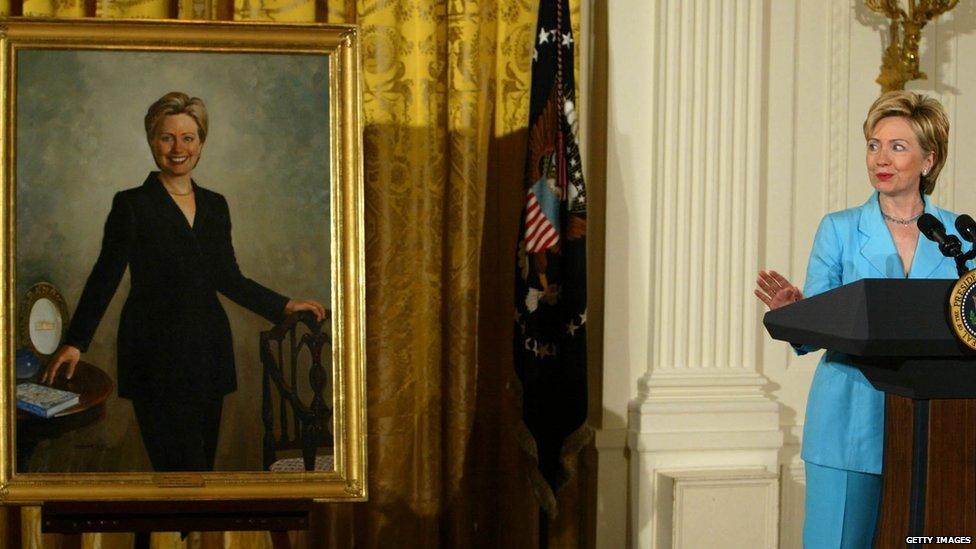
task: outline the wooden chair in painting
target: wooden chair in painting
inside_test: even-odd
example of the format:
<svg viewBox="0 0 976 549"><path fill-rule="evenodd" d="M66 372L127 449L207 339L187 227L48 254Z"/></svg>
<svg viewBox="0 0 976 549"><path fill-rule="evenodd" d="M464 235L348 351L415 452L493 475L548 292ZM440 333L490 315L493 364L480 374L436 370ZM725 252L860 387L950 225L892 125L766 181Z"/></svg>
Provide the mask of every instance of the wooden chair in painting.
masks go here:
<svg viewBox="0 0 976 549"><path fill-rule="evenodd" d="M262 416L264 427L263 453L264 469L277 472L302 471L328 471L334 468L334 442L332 430L332 344L331 335L322 331L332 326L328 316L321 322L317 322L311 313L304 312L290 315L280 324L260 334L260 355L263 366L262 399Z"/></svg>

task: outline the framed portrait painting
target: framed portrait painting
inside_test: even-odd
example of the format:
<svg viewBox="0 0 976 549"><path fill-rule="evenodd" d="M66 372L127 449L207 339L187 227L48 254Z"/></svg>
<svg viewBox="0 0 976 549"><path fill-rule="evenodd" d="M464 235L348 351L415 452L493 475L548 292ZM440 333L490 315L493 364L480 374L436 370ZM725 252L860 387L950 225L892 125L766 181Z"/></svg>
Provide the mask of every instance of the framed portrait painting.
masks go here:
<svg viewBox="0 0 976 549"><path fill-rule="evenodd" d="M362 172L359 38L356 27L344 25L23 19L0 20L0 127L3 312L0 316L0 502L259 499L361 500L366 498ZM81 354L77 364L51 369L67 346ZM295 312L295 303L314 303L323 308Z"/></svg>

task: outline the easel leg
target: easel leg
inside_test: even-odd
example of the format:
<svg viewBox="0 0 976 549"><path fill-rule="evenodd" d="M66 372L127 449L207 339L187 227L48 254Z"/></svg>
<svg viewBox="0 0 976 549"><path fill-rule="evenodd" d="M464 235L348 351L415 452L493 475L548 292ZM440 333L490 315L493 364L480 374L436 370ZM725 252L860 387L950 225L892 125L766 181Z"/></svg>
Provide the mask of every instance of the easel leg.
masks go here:
<svg viewBox="0 0 976 549"><path fill-rule="evenodd" d="M22 541L22 515L20 506L10 506L6 510L7 540L10 548L19 549L23 546Z"/></svg>
<svg viewBox="0 0 976 549"><path fill-rule="evenodd" d="M270 531L273 549L291 549L290 539L287 531Z"/></svg>

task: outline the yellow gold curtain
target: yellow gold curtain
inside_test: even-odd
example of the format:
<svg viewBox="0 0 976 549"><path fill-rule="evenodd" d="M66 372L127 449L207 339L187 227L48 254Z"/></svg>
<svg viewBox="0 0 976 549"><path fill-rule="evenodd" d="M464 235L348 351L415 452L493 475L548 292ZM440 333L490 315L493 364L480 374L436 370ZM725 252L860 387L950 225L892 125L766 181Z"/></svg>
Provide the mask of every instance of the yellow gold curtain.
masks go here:
<svg viewBox="0 0 976 549"><path fill-rule="evenodd" d="M526 465L513 437L520 413L509 389L513 375L511 361L512 290L518 218L523 199L522 180L537 0L233 0L233 5L219 0L98 0L94 13L104 17L216 18L224 10L240 20L313 21L327 11L329 22L357 23L362 31L366 227L368 438L370 502L363 504L320 505L315 511L310 531L291 534L297 547L469 547L536 547L537 507L523 472ZM182 542L176 534L153 535L153 548L271 547L268 533L195 533ZM552 546L578 546L582 541L586 513L575 484L560 501L564 511L550 529ZM23 0L24 13L54 16L84 15L84 0ZM39 534L38 509L25 507L21 527L26 547L61 547L62 537ZM131 547L131 534L87 534L81 537L83 548ZM579 1L570 1L578 15Z"/></svg>

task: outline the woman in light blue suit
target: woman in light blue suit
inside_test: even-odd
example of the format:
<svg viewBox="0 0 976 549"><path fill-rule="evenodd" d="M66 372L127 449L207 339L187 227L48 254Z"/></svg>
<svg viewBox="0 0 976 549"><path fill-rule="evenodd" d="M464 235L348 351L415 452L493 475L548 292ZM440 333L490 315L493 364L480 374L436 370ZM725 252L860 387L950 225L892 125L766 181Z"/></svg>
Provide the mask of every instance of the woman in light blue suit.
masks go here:
<svg viewBox="0 0 976 549"><path fill-rule="evenodd" d="M928 198L946 161L949 123L943 107L935 100L920 94L900 91L883 94L872 106L864 123L867 173L875 191L862 206L828 214L821 222L813 244L803 293L776 271L760 271L755 293L771 310L864 278L957 278L954 260L942 256L936 244L921 236L915 221L924 213L932 213L953 235L956 215L933 205ZM872 545L880 498L884 415L884 394L874 389L846 355L827 350L816 369L808 399L801 456L806 468L804 543L805 548L866 548ZM805 346L796 346L799 355L815 350Z"/></svg>

